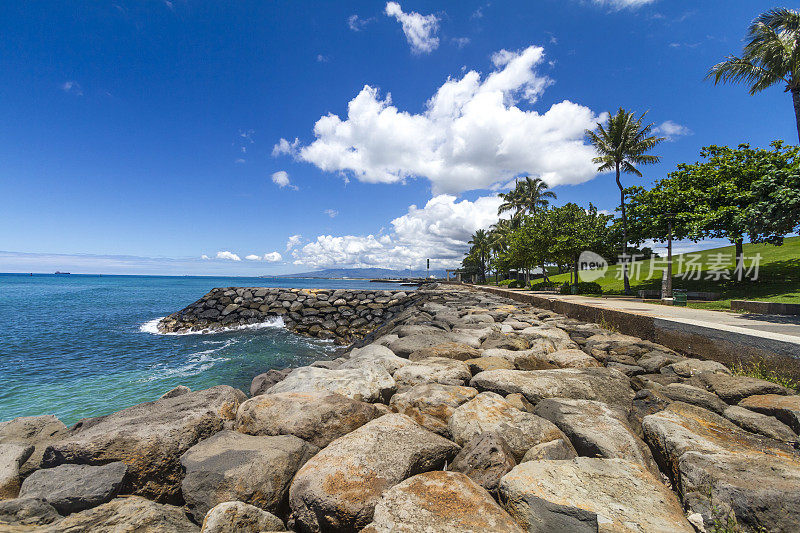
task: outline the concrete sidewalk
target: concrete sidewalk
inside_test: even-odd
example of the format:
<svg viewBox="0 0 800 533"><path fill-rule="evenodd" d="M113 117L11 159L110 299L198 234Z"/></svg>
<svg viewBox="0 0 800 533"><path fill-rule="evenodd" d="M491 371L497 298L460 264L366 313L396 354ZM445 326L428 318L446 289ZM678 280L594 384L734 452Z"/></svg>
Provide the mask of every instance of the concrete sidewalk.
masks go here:
<svg viewBox="0 0 800 533"><path fill-rule="evenodd" d="M800 317L788 316L744 314L659 305L623 298L604 298L570 295L558 295L486 286L475 286L475 288L548 309L579 319L606 323L626 334L647 338L678 351L731 364L746 359L761 358L770 359L796 369L800 375Z"/></svg>

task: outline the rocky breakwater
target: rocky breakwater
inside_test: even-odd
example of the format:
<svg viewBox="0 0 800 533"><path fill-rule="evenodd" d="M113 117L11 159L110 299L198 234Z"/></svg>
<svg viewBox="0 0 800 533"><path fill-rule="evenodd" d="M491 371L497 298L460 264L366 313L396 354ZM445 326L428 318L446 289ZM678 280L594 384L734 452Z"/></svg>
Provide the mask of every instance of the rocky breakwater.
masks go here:
<svg viewBox="0 0 800 533"><path fill-rule="evenodd" d="M420 289L409 306L352 346L343 356L255 379L251 398L225 385L195 393L181 386L160 399L66 428L52 417L22 418L0 424L0 531L115 532L119 531L202 532L451 532L630 533L792 532L800 530L800 456L796 449L800 427L800 396L774 383L736 375L719 363L684 356L662 346L491 295L456 288Z"/></svg>
<svg viewBox="0 0 800 533"><path fill-rule="evenodd" d="M261 288L257 287L241 288L215 288L199 300L179 311L162 319L157 326L161 333L179 333L217 330L257 324L279 317L288 329L294 332L322 339L331 339L340 344L345 345L368 334L409 305L413 298L403 291L388 291Z"/></svg>

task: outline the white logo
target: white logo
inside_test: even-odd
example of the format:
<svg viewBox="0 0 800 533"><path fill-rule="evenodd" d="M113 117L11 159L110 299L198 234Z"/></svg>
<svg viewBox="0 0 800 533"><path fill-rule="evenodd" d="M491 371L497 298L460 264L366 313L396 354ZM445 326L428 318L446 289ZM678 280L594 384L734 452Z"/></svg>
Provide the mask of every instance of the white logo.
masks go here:
<svg viewBox="0 0 800 533"><path fill-rule="evenodd" d="M608 262L600 255L590 251L584 251L580 254L578 262L579 275L580 281L595 281L603 277L608 269Z"/></svg>

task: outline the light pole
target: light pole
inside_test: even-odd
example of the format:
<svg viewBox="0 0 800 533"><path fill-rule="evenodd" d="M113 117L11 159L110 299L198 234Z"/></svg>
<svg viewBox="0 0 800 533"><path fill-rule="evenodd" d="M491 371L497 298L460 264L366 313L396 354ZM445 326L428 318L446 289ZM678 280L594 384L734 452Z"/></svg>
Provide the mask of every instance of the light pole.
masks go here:
<svg viewBox="0 0 800 533"><path fill-rule="evenodd" d="M673 267L672 256L672 227L675 213L665 213L664 216L666 217L668 228L667 266L666 278L664 281L662 288L662 298L673 298L672 281L673 272L672 265Z"/></svg>

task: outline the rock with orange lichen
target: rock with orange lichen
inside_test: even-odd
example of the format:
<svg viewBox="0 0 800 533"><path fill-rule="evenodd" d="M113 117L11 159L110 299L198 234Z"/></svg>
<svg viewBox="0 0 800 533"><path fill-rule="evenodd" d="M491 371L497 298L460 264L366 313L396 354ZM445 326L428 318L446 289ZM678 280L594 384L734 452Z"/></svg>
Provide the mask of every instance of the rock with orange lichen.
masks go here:
<svg viewBox="0 0 800 533"><path fill-rule="evenodd" d="M44 452L43 467L52 467L68 463L100 465L120 461L128 465L128 480L133 493L162 502L179 502L181 477L180 456L193 445L221 430L234 419L240 403L247 399L243 392L225 385L141 404L102 417L85 419L76 424L62 440L50 444Z"/></svg>
<svg viewBox="0 0 800 533"><path fill-rule="evenodd" d="M240 406L237 414L236 427L237 431L251 435L294 435L319 447L327 446L333 440L354 430L373 419L383 414L372 404L357 401L338 394L325 392L290 392L288 393L266 394L249 399Z"/></svg>
<svg viewBox="0 0 800 533"><path fill-rule="evenodd" d="M456 455L460 448L454 443L416 424L410 417L399 414L389 414L374 420L331 443L310 460L298 471L290 488L290 503L293 518L300 530L310 532L343 532L361 529L371 522L375 506L385 491L407 478L419 473L440 469Z"/></svg>
<svg viewBox="0 0 800 533"><path fill-rule="evenodd" d="M250 504L277 515L286 516L288 509L288 491L291 480L300 467L317 452L318 448L294 436L251 436L232 431L223 431L195 445L180 458L185 474L182 484L182 493L189 512L199 524L211 508L220 503L236 500Z"/></svg>
<svg viewBox="0 0 800 533"><path fill-rule="evenodd" d="M694 533L675 495L648 471L640 465L620 459L578 457L571 460L543 460L523 462L503 477L499 486L500 502L514 519L528 532L541 533L588 533L592 532L609 533Z"/></svg>
<svg viewBox="0 0 800 533"><path fill-rule="evenodd" d="M559 439L568 440L562 431L552 423L536 415L518 410L499 395L491 392L483 392L468 402L458 407L448 421L448 427L455 442L463 446L471 440L484 432L492 432L502 437L508 445L518 462L529 449L541 443Z"/></svg>
<svg viewBox="0 0 800 533"><path fill-rule="evenodd" d="M372 522L361 533L486 533L522 533L522 529L494 500L486 490L462 473L437 471L416 475L400 483L387 491L376 507Z"/></svg>
<svg viewBox="0 0 800 533"><path fill-rule="evenodd" d="M472 399L478 394L478 390L468 387L430 383L414 386L392 396L390 406L394 411L409 416L420 425L445 437L451 436L447 427L447 421L458 406Z"/></svg>
<svg viewBox="0 0 800 533"><path fill-rule="evenodd" d="M669 474L686 505L692 510L702 514L710 507L723 505L731 509L744 530L800 531L800 455L792 448L767 438L744 431L726 419L710 411L680 402L674 402L662 411L644 417L643 424L645 437L663 471Z"/></svg>

